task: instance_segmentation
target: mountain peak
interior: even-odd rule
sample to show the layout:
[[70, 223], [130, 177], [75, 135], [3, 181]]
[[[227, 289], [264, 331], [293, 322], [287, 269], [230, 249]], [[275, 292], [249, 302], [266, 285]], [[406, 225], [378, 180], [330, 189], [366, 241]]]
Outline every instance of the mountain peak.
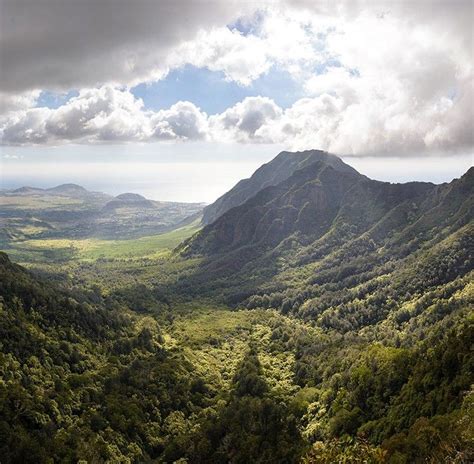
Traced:
[[360, 174], [355, 169], [347, 164], [338, 156], [322, 150], [316, 149], [309, 149], [311, 150], [295, 151], [294, 152], [288, 151], [283, 151], [273, 160], [277, 160], [280, 156], [283, 159], [299, 163], [301, 164], [300, 168], [304, 167], [310, 164], [320, 161], [332, 167], [338, 171], [349, 173], [355, 173]]
[[311, 165], [319, 162], [329, 166], [339, 172], [361, 175], [355, 169], [345, 163], [337, 156], [321, 150], [315, 149], [295, 152], [285, 151], [280, 152], [274, 159], [258, 168], [249, 179], [245, 179], [241, 181], [228, 192], [222, 196], [212, 204], [206, 207], [203, 212], [202, 224], [210, 224], [229, 210], [244, 203], [255, 195], [261, 190], [267, 187], [277, 185], [290, 177], [297, 171]]

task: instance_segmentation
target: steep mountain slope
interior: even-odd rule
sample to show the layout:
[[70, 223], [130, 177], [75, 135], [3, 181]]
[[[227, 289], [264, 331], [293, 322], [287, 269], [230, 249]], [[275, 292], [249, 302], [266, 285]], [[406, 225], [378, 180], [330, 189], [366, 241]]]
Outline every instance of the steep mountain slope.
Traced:
[[[397, 227], [408, 227], [413, 233], [418, 226], [422, 227], [433, 216], [430, 222], [444, 220], [467, 199], [472, 195], [472, 184], [473, 170], [469, 171], [460, 181], [447, 185], [438, 186], [428, 183], [415, 182], [404, 184], [392, 184], [371, 180], [353, 170], [343, 171], [322, 160], [318, 161], [296, 171], [287, 179], [277, 185], [264, 188], [243, 204], [230, 210], [213, 223], [204, 228], [200, 234], [187, 244], [186, 253], [220, 254], [244, 247], [258, 248], [262, 250], [274, 247], [291, 236], [305, 246], [329, 233], [334, 237], [336, 229], [340, 238], [347, 235], [350, 227], [350, 235], [354, 236], [375, 228], [372, 233], [382, 237], [388, 233], [393, 233]], [[421, 224], [411, 226], [423, 217]]]
[[306, 308], [309, 300], [321, 294], [321, 285], [345, 287], [344, 279], [352, 279], [353, 285], [380, 286], [382, 277], [428, 258], [431, 252], [443, 243], [450, 248], [462, 243], [461, 257], [467, 264], [457, 269], [463, 275], [472, 269], [472, 257], [467, 251], [472, 230], [474, 195], [474, 169], [470, 169], [463, 177], [448, 184], [437, 185], [426, 183], [391, 184], [372, 180], [355, 172], [339, 172], [322, 160], [297, 171], [278, 185], [264, 188], [244, 204], [230, 210], [182, 245], [179, 251], [185, 256], [200, 256], [204, 258], [199, 270], [181, 285], [189, 285], [188, 291], [209, 293], [216, 292], [234, 304], [243, 304], [249, 307], [264, 306], [280, 307], [298, 313], [301, 307]]
[[263, 165], [248, 179], [241, 180], [238, 184], [212, 204], [207, 206], [204, 210], [202, 220], [203, 224], [209, 224], [215, 221], [219, 217], [232, 208], [243, 204], [261, 190], [267, 187], [276, 185], [288, 178], [298, 170], [317, 162], [320, 161], [340, 172], [347, 173], [357, 173], [354, 169], [341, 161], [338, 157], [319, 150], [309, 150], [300, 152], [282, 152], [270, 162]]

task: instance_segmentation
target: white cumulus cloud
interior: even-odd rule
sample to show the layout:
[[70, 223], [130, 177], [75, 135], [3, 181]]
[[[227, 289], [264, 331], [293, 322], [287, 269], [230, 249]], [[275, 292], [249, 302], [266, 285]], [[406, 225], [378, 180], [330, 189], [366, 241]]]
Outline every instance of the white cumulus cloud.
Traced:
[[151, 116], [150, 121], [153, 130], [152, 137], [161, 140], [179, 140], [181, 141], [206, 139], [208, 132], [208, 128], [207, 115], [193, 104], [186, 101], [180, 101], [175, 104], [166, 110], [161, 110]]
[[224, 140], [242, 142], [273, 142], [267, 138], [261, 132], [262, 127], [268, 125], [277, 120], [281, 117], [282, 111], [280, 107], [271, 99], [263, 97], [248, 97], [222, 113], [211, 117], [210, 122], [213, 137], [217, 140]]
[[141, 99], [137, 99], [129, 90], [105, 86], [97, 89], [85, 89], [57, 109], [41, 108], [33, 108], [10, 113], [0, 124], [0, 133], [4, 144], [11, 145], [40, 144], [55, 144], [72, 142], [81, 143], [120, 142], [163, 140], [177, 140], [182, 141], [203, 139], [208, 135], [207, 115], [190, 102], [178, 102], [169, 109], [156, 112], [145, 110]]
[[[3, 144], [91, 143], [172, 140], [206, 140], [245, 143], [282, 143], [291, 148], [320, 148], [340, 154], [369, 155], [396, 155], [426, 152], [472, 150], [474, 143], [474, 83], [472, 24], [472, 2], [468, 0], [403, 2], [373, 1], [314, 2], [302, 0], [253, 3], [214, 0], [210, 3], [197, 1], [153, 2], [139, 0], [132, 5], [110, 0], [54, 1], [3, 0], [1, 14], [0, 134]], [[287, 108], [282, 108], [269, 97], [255, 96], [233, 104], [221, 113], [209, 116], [192, 102], [178, 101], [168, 109], [150, 111], [129, 90], [133, 84], [161, 79], [170, 70], [187, 64], [222, 72], [225, 78], [246, 87], [273, 68], [287, 72], [300, 87], [304, 96]], [[78, 95], [56, 109], [34, 107], [41, 88], [67, 89], [82, 88]], [[245, 33], [227, 25], [239, 18], [247, 29]]]

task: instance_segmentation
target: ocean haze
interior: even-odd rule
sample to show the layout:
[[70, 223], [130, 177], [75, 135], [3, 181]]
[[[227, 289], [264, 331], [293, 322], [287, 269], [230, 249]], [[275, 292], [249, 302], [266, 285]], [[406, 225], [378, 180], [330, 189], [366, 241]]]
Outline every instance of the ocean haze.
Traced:
[[89, 190], [99, 191], [115, 195], [125, 192], [132, 192], [141, 194], [150, 199], [166, 201], [201, 202], [208, 203], [213, 201], [230, 188], [243, 177], [249, 177], [260, 163], [231, 163], [227, 162], [221, 163], [96, 163], [92, 165], [88, 163], [64, 163], [56, 165], [48, 163], [29, 163], [24, 166], [21, 162], [15, 163], [4, 164], [1, 176], [1, 182], [2, 188], [18, 188], [26, 185], [31, 186], [45, 188], [65, 183], [75, 183], [83, 186]]
[[[231, 160], [218, 161], [152, 162], [126, 160], [97, 162], [76, 160], [57, 163], [52, 159], [37, 162], [31, 159], [2, 159], [1, 164], [1, 188], [18, 188], [26, 185], [46, 188], [65, 183], [76, 183], [90, 190], [100, 191], [114, 195], [128, 191], [138, 193], [155, 200], [211, 203], [231, 188], [241, 179], [250, 177], [261, 164], [270, 160], [274, 156], [261, 153], [253, 161], [246, 156], [245, 161]], [[387, 158], [361, 157], [342, 157], [346, 162], [362, 173], [374, 179], [391, 182], [426, 181], [436, 183], [448, 182], [464, 173], [473, 163], [473, 155], [467, 154], [462, 156], [453, 156], [450, 163], [446, 163], [446, 158], [439, 157]]]

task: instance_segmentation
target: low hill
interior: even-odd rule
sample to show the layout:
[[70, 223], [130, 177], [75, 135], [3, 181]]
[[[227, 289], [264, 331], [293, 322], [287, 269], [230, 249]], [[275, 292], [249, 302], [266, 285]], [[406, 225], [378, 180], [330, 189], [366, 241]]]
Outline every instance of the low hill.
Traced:
[[130, 207], [133, 208], [155, 208], [158, 206], [151, 200], [147, 199], [143, 196], [138, 194], [132, 193], [124, 193], [118, 195], [110, 201], [104, 206], [104, 210], [111, 210]]
[[51, 188], [45, 190], [48, 192], [54, 193], [56, 194], [69, 196], [72, 195], [74, 196], [79, 195], [86, 195], [91, 192], [89, 192], [83, 187], [76, 184], [70, 183], [62, 184], [58, 186]]
[[141, 195], [133, 193], [126, 193], [113, 197], [105, 193], [89, 191], [77, 184], [63, 184], [56, 187], [45, 189], [25, 187], [0, 193], [0, 214], [3, 218], [0, 230], [0, 248], [8, 249], [25, 240], [36, 239], [64, 238], [69, 239], [93, 237], [98, 238], [113, 239], [142, 237], [169, 231], [193, 221], [201, 212], [204, 205], [197, 203], [160, 202], [147, 199]]
[[117, 199], [127, 201], [140, 201], [147, 200], [145, 197], [139, 194], [133, 193], [122, 193], [124, 194], [120, 194], [115, 197]]
[[17, 195], [30, 195], [34, 194], [39, 193], [39, 194], [44, 193], [44, 189], [31, 187], [27, 186], [26, 186], [11, 190], [13, 191], [8, 190], [5, 190], [4, 193], [10, 193], [10, 192]]

